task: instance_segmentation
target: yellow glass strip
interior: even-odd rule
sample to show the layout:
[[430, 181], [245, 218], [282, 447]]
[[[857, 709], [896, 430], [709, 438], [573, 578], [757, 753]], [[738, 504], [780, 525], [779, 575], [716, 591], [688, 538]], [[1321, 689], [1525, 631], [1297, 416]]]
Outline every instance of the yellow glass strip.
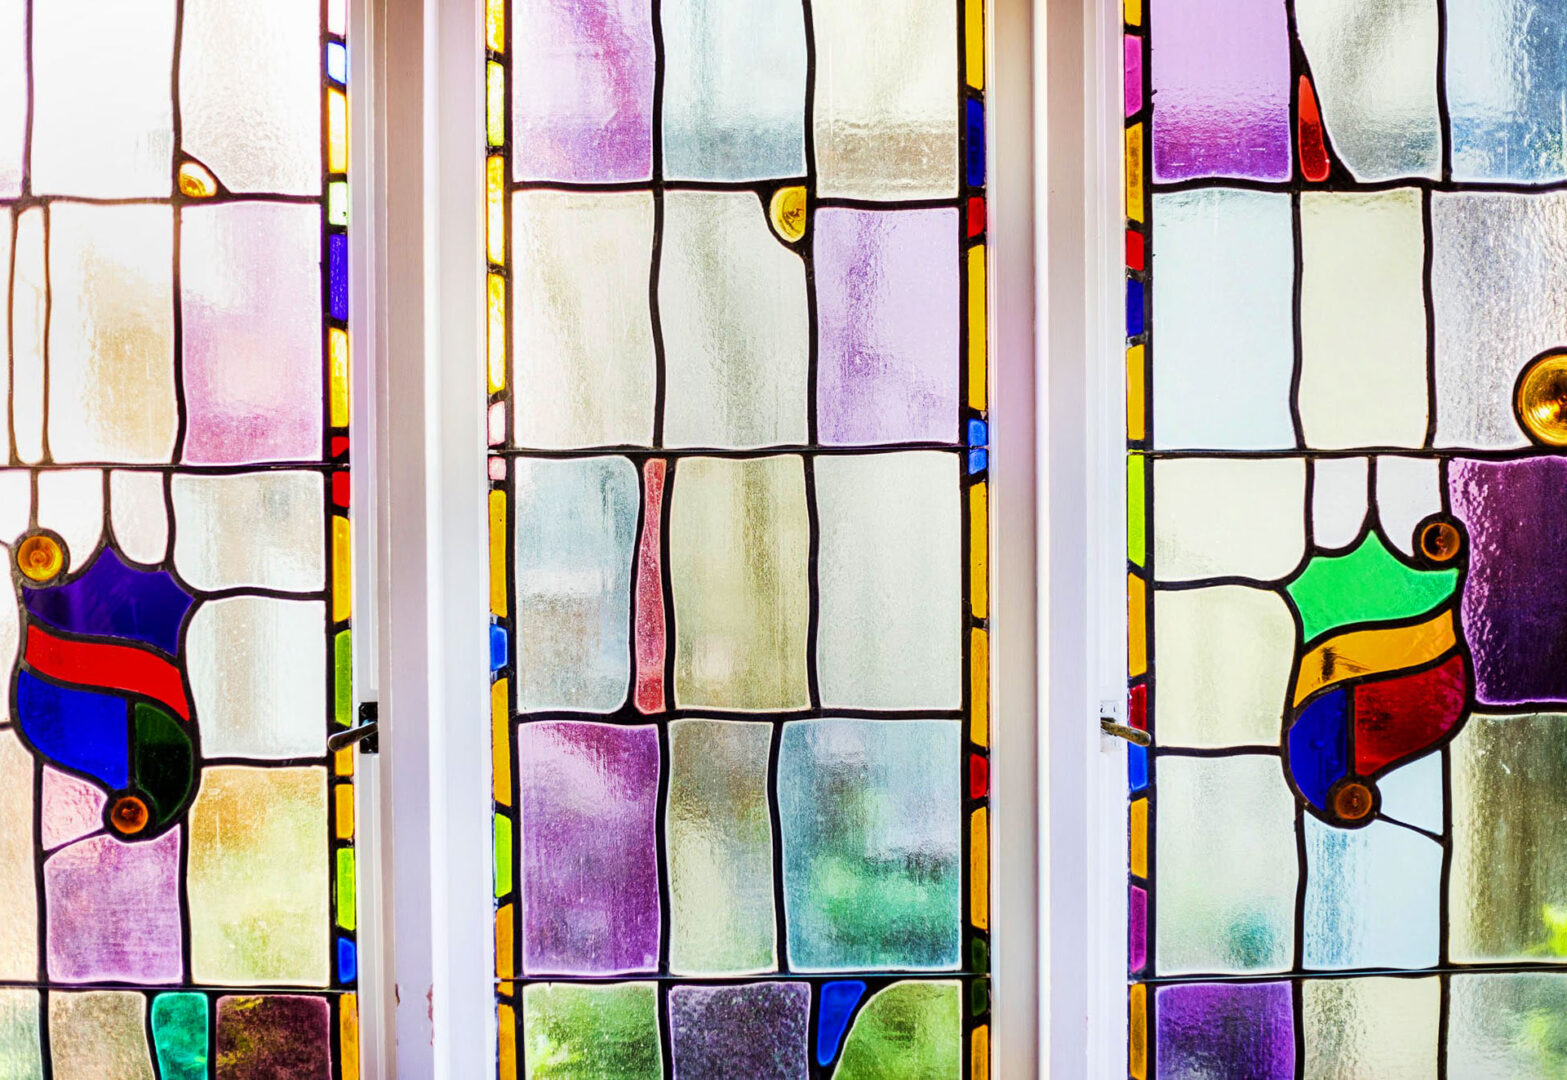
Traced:
[[335, 806], [335, 832], [338, 839], [352, 840], [355, 830], [355, 814], [353, 785], [346, 783], [341, 783], [334, 786]]
[[503, 265], [506, 257], [505, 218], [505, 158], [499, 155], [492, 155], [486, 161], [487, 248], [489, 261], [497, 265]]
[[1138, 877], [1147, 878], [1148, 799], [1144, 798], [1133, 801], [1130, 806], [1130, 829], [1129, 866], [1131, 874]]
[[1413, 626], [1355, 631], [1334, 635], [1314, 648], [1302, 659], [1292, 702], [1296, 707], [1317, 691], [1362, 675], [1388, 673], [1422, 665], [1437, 659], [1457, 645], [1452, 610], [1446, 609], [1431, 619]]
[[987, 407], [987, 315], [986, 286], [986, 258], [984, 244], [969, 247], [968, 261], [968, 401], [971, 408], [982, 411]]
[[486, 40], [487, 48], [497, 53], [505, 50], [505, 0], [486, 0]]
[[508, 718], [509, 704], [509, 680], [502, 678], [492, 684], [491, 704], [492, 712], [492, 773], [493, 801], [499, 805], [509, 807], [512, 799]]
[[501, 980], [497, 982], [497, 991], [500, 995], [510, 997], [515, 995], [515, 982], [508, 980]]
[[333, 515], [333, 621], [338, 622], [347, 620], [351, 613], [351, 530], [349, 518], [339, 515]]
[[500, 1004], [497, 1009], [499, 1038], [498, 1071], [498, 1080], [517, 1080], [517, 1040], [515, 1012], [512, 1006]]
[[334, 427], [347, 427], [350, 421], [350, 353], [348, 332], [335, 327], [329, 330], [328, 344], [331, 376], [330, 385], [330, 424]]
[[492, 147], [502, 147], [505, 141], [505, 68], [500, 64], [492, 61], [487, 64], [486, 93], [486, 129], [488, 145]]
[[489, 392], [494, 395], [504, 389], [506, 376], [506, 305], [505, 278], [497, 274], [490, 274], [488, 278], [488, 370]]
[[971, 816], [970, 854], [971, 862], [971, 893], [970, 900], [972, 925], [981, 930], [988, 930], [989, 898], [989, 869], [988, 812], [987, 807], [980, 807]]
[[514, 906], [509, 903], [499, 907], [495, 913], [495, 952], [497, 977], [502, 980], [510, 980], [515, 978], [514, 956], [514, 929], [515, 925]]
[[1130, 347], [1127, 351], [1126, 414], [1128, 441], [1140, 441], [1146, 438], [1145, 404], [1146, 400], [1145, 383], [1145, 345], [1139, 344]]
[[351, 777], [354, 772], [354, 750], [351, 746], [335, 753], [334, 758], [334, 774], [340, 777]]
[[971, 742], [981, 747], [988, 747], [989, 723], [989, 677], [988, 632], [982, 628], [973, 628], [971, 636], [970, 664], [971, 668]]
[[973, 1030], [971, 1038], [971, 1080], [989, 1080], [990, 1073], [988, 1025], [979, 1025]]
[[359, 1058], [359, 1024], [356, 993], [348, 993], [341, 996], [339, 1006], [341, 1080], [356, 1080], [360, 1073]]
[[1142, 222], [1144, 218], [1143, 199], [1143, 149], [1144, 145], [1142, 124], [1138, 123], [1127, 129], [1126, 136], [1126, 191], [1125, 200], [1127, 217], [1136, 222]]
[[1129, 1074], [1132, 1080], [1147, 1080], [1147, 1023], [1146, 986], [1142, 984], [1135, 984], [1130, 988], [1129, 999]]
[[348, 166], [348, 121], [346, 96], [341, 90], [332, 89], [328, 90], [328, 171], [332, 173], [346, 173]]
[[1125, 23], [1131, 26], [1142, 26], [1142, 0], [1125, 0]]
[[506, 536], [507, 498], [505, 491], [491, 490], [489, 498], [490, 605], [492, 614], [498, 617], [506, 617], [508, 613], [506, 570]]
[[1147, 654], [1146, 629], [1147, 617], [1146, 586], [1144, 580], [1134, 573], [1129, 573], [1127, 586], [1128, 606], [1128, 674], [1130, 678], [1136, 678], [1145, 674], [1147, 669]]
[[971, 608], [975, 618], [988, 618], [988, 505], [987, 484], [983, 481], [970, 486], [970, 530]]
[[965, 9], [965, 69], [968, 85], [973, 88], [983, 90], [985, 83], [984, 20], [983, 16], [985, 0], [966, 0]]

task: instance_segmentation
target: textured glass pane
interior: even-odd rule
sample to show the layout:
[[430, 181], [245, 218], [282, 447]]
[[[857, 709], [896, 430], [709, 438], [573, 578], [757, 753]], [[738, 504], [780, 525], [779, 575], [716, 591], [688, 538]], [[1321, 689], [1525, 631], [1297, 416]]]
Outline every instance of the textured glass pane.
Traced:
[[31, 4], [33, 89], [31, 145], [31, 179], [35, 193], [103, 197], [168, 196], [172, 180], [173, 106], [169, 90], [175, 43], [176, 0], [36, 0]]
[[1162, 580], [1172, 581], [1232, 577], [1266, 580], [1283, 576], [1295, 568], [1303, 553], [1304, 467], [1298, 459], [1248, 460], [1215, 457], [1159, 461], [1154, 466], [1155, 510], [1154, 564]]
[[258, 996], [224, 996], [216, 999], [216, 1045], [219, 1076], [232, 1067], [237, 1076], [280, 1076], [323, 1077], [330, 1075], [331, 1049], [331, 1018], [327, 1002], [320, 998], [276, 995]]
[[245, 586], [305, 593], [323, 588], [325, 577], [321, 536], [324, 526], [322, 477], [317, 473], [279, 471], [228, 476], [176, 475], [172, 481], [175, 533], [174, 562], [183, 579], [199, 590], [217, 591]]
[[152, 984], [179, 982], [182, 969], [178, 872], [181, 855], [180, 834], [171, 831], [153, 842], [132, 845], [104, 835], [73, 844], [49, 858], [44, 865], [45, 900], [47, 908], [47, 970], [51, 979], [66, 983], [105, 982]]
[[[0, 979], [24, 981], [36, 978], [38, 961], [36, 869], [34, 865], [32, 823], [35, 812], [35, 790], [32, 779], [33, 762], [14, 732], [0, 732], [0, 895], [6, 896], [9, 914], [0, 924]], [[0, 1043], [0, 1064], [5, 1062], [3, 1043]]]
[[17, 1080], [43, 1080], [42, 1061], [42, 1042], [40, 1038], [40, 994], [34, 990], [9, 989], [0, 991], [0, 1066], [6, 1075]]
[[110, 499], [111, 527], [117, 548], [129, 561], [149, 565], [162, 562], [168, 549], [169, 529], [166, 496], [166, 477], [160, 472], [136, 470], [116, 470], [110, 473]]
[[872, 996], [857, 1016], [844, 1042], [841, 1062], [835, 1075], [844, 1080], [866, 1080], [903, 1072], [932, 1077], [957, 1077], [961, 1070], [961, 986], [953, 982], [896, 982]]
[[1553, 181], [1567, 177], [1567, 122], [1561, 105], [1567, 94], [1567, 11], [1551, 0], [1474, 0], [1452, 6], [1447, 27], [1446, 86], [1452, 133], [1453, 177], [1459, 180]]
[[190, 618], [186, 641], [190, 683], [206, 754], [271, 759], [322, 755], [325, 747], [325, 611], [323, 603], [238, 595], [202, 604]]
[[48, 995], [48, 1035], [52, 1080], [155, 1080], [145, 1033], [146, 998], [139, 994], [117, 991], [92, 991], [76, 993], [52, 993]]
[[810, 1074], [806, 1050], [812, 989], [805, 983], [762, 983], [731, 987], [678, 986], [670, 991], [669, 1007], [675, 1080], [706, 1080], [711, 1077], [729, 1075], [768, 1080], [804, 1080]]
[[523, 1037], [527, 1080], [595, 1080], [612, 1076], [620, 1080], [658, 1080], [662, 1075], [662, 1054], [659, 1038], [658, 994], [654, 983], [631, 983], [596, 986], [564, 984], [533, 984], [524, 988]]
[[44, 362], [47, 334], [48, 291], [45, 249], [45, 209], [34, 206], [17, 214], [12, 251], [11, 280], [11, 372], [10, 376], [12, 437], [17, 457], [24, 463], [36, 464], [42, 460], [44, 452]]
[[1390, 968], [1411, 969], [1435, 966], [1439, 957], [1439, 909], [1442, 851], [1435, 840], [1394, 824], [1374, 822], [1362, 830], [1346, 831], [1309, 818], [1304, 822], [1308, 879], [1303, 922], [1304, 962], [1309, 968], [1332, 969]]
[[1249, 1080], [1290, 1080], [1295, 1074], [1295, 1050], [1290, 988], [1287, 983], [1188, 985], [1160, 987], [1156, 993], [1156, 1051], [1160, 1077], [1181, 1080], [1206, 1080], [1211, 1077], [1245, 1077]]
[[26, 38], [23, 29], [25, 24], [27, 0], [3, 0], [0, 4], [0, 67], [0, 199], [10, 199], [21, 193], [22, 169], [27, 107], [27, 69], [25, 61]]
[[1437, 979], [1358, 978], [1341, 980], [1315, 979], [1303, 982], [1302, 1021], [1305, 1033], [1305, 1080], [1359, 1080], [1365, 1076], [1397, 1080], [1427, 1080], [1437, 1073], [1441, 986]]
[[1543, 1080], [1560, 1076], [1567, 1067], [1567, 976], [1556, 974], [1519, 974], [1456, 975], [1451, 981], [1447, 1040], [1449, 1077], [1507, 1077], [1511, 1080]]

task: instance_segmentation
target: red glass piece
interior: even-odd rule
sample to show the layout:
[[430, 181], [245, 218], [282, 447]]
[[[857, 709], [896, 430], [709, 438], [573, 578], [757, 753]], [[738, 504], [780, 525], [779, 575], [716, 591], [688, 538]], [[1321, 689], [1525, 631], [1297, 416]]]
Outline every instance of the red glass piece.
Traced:
[[344, 456], [348, 453], [350, 442], [348, 437], [344, 436], [333, 436], [330, 441], [330, 457], [335, 458]]
[[1139, 730], [1147, 731], [1147, 683], [1139, 683], [1131, 688], [1128, 699], [1128, 721], [1130, 726]]
[[1299, 81], [1299, 129], [1298, 133], [1299, 153], [1303, 177], [1309, 182], [1321, 182], [1328, 178], [1330, 171], [1330, 162], [1326, 146], [1325, 134], [1317, 99], [1312, 82], [1308, 76], [1302, 75]]
[[970, 239], [980, 235], [985, 231], [986, 223], [986, 210], [985, 201], [982, 196], [971, 196], [968, 201], [967, 208], [967, 235]]
[[643, 469], [644, 499], [642, 530], [638, 555], [635, 612], [635, 636], [636, 680], [634, 699], [635, 707], [644, 714], [664, 711], [665, 705], [665, 681], [666, 633], [661, 559], [662, 505], [667, 465], [664, 459], [647, 460]]
[[347, 508], [350, 504], [350, 497], [351, 485], [350, 474], [346, 471], [339, 470], [332, 473], [332, 494], [334, 505]]
[[1129, 270], [1142, 272], [1145, 268], [1145, 241], [1142, 233], [1136, 230], [1128, 229], [1126, 233], [1126, 263]]
[[1365, 777], [1422, 751], [1441, 739], [1463, 716], [1468, 678], [1464, 657], [1456, 655], [1434, 669], [1356, 686], [1353, 693], [1356, 772]]
[[24, 660], [38, 674], [66, 683], [102, 689], [124, 691], [150, 699], [164, 705], [184, 720], [190, 720], [190, 710], [180, 671], [176, 666], [150, 650], [100, 641], [83, 641], [54, 637], [34, 621], [27, 626]]
[[971, 754], [970, 761], [970, 797], [974, 799], [985, 798], [988, 794], [988, 759], [978, 754]]

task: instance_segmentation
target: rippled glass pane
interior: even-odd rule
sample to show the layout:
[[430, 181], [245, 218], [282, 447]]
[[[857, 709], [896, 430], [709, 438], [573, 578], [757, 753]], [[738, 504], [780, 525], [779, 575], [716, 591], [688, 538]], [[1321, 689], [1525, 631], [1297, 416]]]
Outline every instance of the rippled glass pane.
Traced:
[[1517, 973], [1462, 975], [1451, 980], [1448, 1028], [1448, 1067], [1450, 1076], [1504, 1076], [1518, 1080], [1543, 1080], [1560, 1075], [1567, 1066], [1567, 975]]
[[1447, 17], [1446, 92], [1451, 117], [1453, 172], [1456, 180], [1554, 181], [1567, 177], [1567, 122], [1561, 105], [1567, 93], [1567, 11], [1549, 0], [1478, 0], [1453, 6]]

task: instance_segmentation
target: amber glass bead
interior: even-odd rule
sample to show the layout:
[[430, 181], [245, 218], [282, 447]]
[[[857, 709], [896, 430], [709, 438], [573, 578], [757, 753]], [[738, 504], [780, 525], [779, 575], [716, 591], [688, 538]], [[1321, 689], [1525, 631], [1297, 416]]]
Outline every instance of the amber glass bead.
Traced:
[[1457, 556], [1462, 546], [1462, 537], [1458, 529], [1449, 522], [1436, 521], [1429, 523], [1422, 528], [1419, 539], [1419, 547], [1422, 554], [1433, 562], [1441, 563], [1450, 561]]
[[1339, 787], [1333, 796], [1333, 811], [1342, 820], [1350, 822], [1360, 821], [1371, 813], [1375, 805], [1375, 798], [1371, 789], [1364, 783], [1357, 781], [1350, 781]]
[[123, 835], [131, 836], [141, 832], [147, 826], [150, 816], [148, 808], [143, 800], [133, 795], [125, 795], [115, 801], [110, 811], [110, 820], [115, 830]]
[[23, 540], [17, 549], [16, 555], [18, 566], [23, 575], [35, 582], [46, 582], [58, 575], [64, 566], [64, 552], [56, 540], [46, 535], [36, 534]]
[[1518, 381], [1515, 403], [1518, 421], [1525, 432], [1537, 443], [1556, 447], [1567, 446], [1567, 353], [1553, 353], [1541, 357], [1531, 363]]

